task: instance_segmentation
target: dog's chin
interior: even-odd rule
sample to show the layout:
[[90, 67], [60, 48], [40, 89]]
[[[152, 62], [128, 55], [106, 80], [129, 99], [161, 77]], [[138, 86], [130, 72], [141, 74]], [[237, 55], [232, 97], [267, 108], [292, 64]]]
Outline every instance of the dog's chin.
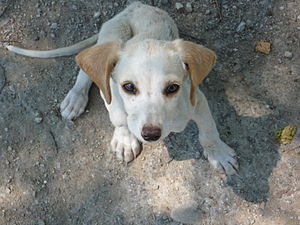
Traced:
[[141, 143], [148, 144], [155, 144], [163, 140], [165, 137], [161, 137], [157, 140], [153, 141], [148, 141], [144, 139], [140, 136], [136, 136], [136, 137]]
[[154, 141], [147, 141], [143, 139], [139, 139], [142, 143], [147, 144], [154, 144], [159, 142], [163, 139], [159, 138], [158, 140]]

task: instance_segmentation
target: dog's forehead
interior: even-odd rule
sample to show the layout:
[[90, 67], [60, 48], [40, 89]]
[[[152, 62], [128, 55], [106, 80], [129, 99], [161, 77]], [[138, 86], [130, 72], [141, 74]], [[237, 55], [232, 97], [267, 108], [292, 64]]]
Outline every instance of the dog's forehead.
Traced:
[[119, 67], [121, 74], [126, 74], [130, 76], [142, 76], [144, 77], [150, 75], [152, 78], [154, 74], [155, 75], [160, 77], [164, 77], [171, 74], [177, 77], [184, 73], [182, 62], [178, 53], [172, 46], [169, 42], [151, 41], [145, 41], [147, 42], [138, 43], [130, 46], [126, 46], [120, 54], [120, 65]]

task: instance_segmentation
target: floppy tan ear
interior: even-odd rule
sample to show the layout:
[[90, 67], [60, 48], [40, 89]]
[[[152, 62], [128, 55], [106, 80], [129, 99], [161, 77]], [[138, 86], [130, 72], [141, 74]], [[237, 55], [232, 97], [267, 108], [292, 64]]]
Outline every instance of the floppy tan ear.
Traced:
[[109, 42], [98, 46], [92, 47], [81, 52], [76, 56], [76, 62], [80, 67], [101, 90], [108, 105], [111, 103], [110, 77], [115, 64], [118, 60], [118, 52], [121, 47], [121, 42]]
[[187, 65], [187, 69], [189, 70], [191, 78], [191, 85], [190, 100], [192, 105], [195, 106], [196, 104], [196, 91], [199, 85], [204, 79], [212, 69], [216, 61], [217, 57], [215, 53], [211, 50], [201, 45], [195, 44], [191, 42], [187, 41], [180, 40], [176, 40], [174, 43], [175, 47], [178, 51], [183, 61]]

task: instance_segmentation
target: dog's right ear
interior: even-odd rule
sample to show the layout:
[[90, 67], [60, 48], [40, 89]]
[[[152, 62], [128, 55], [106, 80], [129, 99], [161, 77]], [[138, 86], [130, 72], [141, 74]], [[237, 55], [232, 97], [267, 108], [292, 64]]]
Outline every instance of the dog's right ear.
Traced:
[[109, 42], [98, 46], [92, 47], [81, 52], [76, 56], [76, 62], [80, 67], [101, 90], [104, 96], [106, 103], [109, 104], [111, 103], [111, 99], [110, 80], [111, 74], [114, 67], [118, 60], [118, 53], [121, 48], [121, 42]]

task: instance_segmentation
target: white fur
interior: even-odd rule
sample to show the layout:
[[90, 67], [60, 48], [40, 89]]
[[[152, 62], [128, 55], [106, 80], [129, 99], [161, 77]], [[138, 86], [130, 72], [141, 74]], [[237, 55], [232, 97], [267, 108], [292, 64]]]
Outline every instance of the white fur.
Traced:
[[[238, 165], [234, 158], [235, 152], [220, 139], [215, 123], [212, 117], [205, 97], [201, 91], [197, 90], [197, 105], [193, 107], [189, 99], [191, 84], [191, 80], [183, 62], [173, 46], [173, 40], [178, 39], [178, 30], [173, 20], [164, 11], [138, 3], [133, 3], [121, 13], [105, 23], [102, 27], [98, 37], [97, 45], [112, 41], [121, 41], [125, 44], [119, 55], [119, 60], [113, 72], [110, 84], [112, 95], [112, 101], [109, 105], [104, 101], [109, 112], [110, 119], [115, 128], [111, 144], [113, 150], [119, 159], [129, 162], [139, 155], [141, 148], [141, 142], [146, 142], [141, 135], [143, 126], [149, 124], [161, 128], [162, 134], [158, 141], [164, 139], [171, 132], [179, 132], [184, 129], [189, 120], [194, 120], [199, 128], [199, 138], [208, 159], [214, 167], [224, 169], [227, 174], [234, 174]], [[92, 83], [86, 74], [80, 70], [75, 84], [61, 104], [62, 116], [67, 119], [73, 119], [79, 116], [84, 110], [88, 101], [88, 91]], [[164, 96], [163, 92], [168, 82], [175, 82], [181, 85], [178, 93], [171, 97]], [[132, 81], [140, 92], [136, 95], [130, 95], [123, 90], [121, 84], [125, 81]]]

